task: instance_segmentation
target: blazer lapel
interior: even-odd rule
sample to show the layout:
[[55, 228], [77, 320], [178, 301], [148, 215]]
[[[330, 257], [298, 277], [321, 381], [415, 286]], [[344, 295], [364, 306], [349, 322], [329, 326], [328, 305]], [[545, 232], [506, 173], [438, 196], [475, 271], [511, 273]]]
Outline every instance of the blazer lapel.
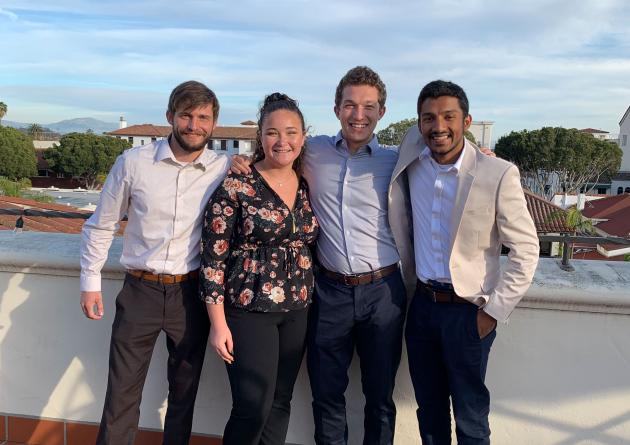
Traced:
[[475, 178], [476, 170], [476, 150], [474, 146], [466, 141], [466, 147], [462, 161], [457, 188], [456, 196], [451, 218], [451, 232], [450, 251], [452, 251], [453, 247], [462, 218], [462, 215], [473, 183]]

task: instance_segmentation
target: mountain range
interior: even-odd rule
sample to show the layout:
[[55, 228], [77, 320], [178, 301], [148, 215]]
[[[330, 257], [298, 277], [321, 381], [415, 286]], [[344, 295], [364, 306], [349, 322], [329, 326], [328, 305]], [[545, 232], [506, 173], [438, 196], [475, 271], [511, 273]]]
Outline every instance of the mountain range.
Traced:
[[[58, 133], [64, 134], [74, 132], [86, 132], [89, 128], [96, 134], [100, 134], [118, 129], [119, 127], [118, 123], [107, 122], [92, 118], [86, 117], [59, 121], [54, 123], [40, 124], [43, 127]], [[30, 123], [24, 123], [6, 120], [2, 119], [2, 125], [15, 128], [25, 128], [32, 124]]]

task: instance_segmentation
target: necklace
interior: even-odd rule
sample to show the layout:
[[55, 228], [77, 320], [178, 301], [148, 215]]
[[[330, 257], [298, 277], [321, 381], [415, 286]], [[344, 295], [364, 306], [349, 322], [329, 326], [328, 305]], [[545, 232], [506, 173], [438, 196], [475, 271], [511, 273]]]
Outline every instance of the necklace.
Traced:
[[276, 184], [280, 187], [281, 187], [289, 181], [293, 179], [295, 176], [295, 172], [292, 170], [290, 175], [286, 176], [286, 177], [279, 180], [275, 178], [267, 172], [266, 172], [268, 177]]

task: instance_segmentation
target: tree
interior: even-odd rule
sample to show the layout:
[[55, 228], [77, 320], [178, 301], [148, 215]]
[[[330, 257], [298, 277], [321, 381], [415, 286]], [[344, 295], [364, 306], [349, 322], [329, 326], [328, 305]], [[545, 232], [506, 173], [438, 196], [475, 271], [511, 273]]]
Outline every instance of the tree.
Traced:
[[61, 138], [59, 145], [55, 145], [44, 152], [44, 158], [48, 161], [50, 169], [57, 173], [61, 173], [79, 178], [88, 189], [94, 189], [99, 182], [99, 175], [107, 174], [118, 155], [131, 146], [128, 141], [112, 137], [81, 133], [70, 133]]
[[[404, 136], [409, 129], [414, 126], [417, 126], [418, 122], [418, 118], [410, 118], [408, 119], [404, 119], [400, 121], [392, 123], [384, 129], [377, 132], [377, 137], [380, 144], [387, 145], [400, 145]], [[477, 144], [473, 134], [468, 129], [465, 133], [465, 137], [472, 143]]]
[[27, 133], [31, 136], [33, 140], [38, 140], [44, 132], [44, 129], [40, 124], [34, 123], [30, 125], [29, 125], [27, 129]]
[[523, 185], [540, 195], [550, 200], [557, 192], [575, 193], [581, 190], [588, 192], [599, 182], [601, 178], [614, 175], [619, 169], [623, 152], [617, 145], [597, 139], [576, 129], [545, 127], [539, 130], [514, 132], [500, 138], [495, 147], [495, 154], [514, 163], [519, 167]]
[[36, 167], [37, 162], [32, 140], [26, 135], [15, 129], [8, 127], [0, 127], [0, 176], [4, 176], [12, 180], [34, 176], [37, 172]]
[[1, 125], [1, 121], [2, 119], [6, 114], [8, 110], [8, 109], [7, 105], [3, 102], [0, 102], [0, 127]]

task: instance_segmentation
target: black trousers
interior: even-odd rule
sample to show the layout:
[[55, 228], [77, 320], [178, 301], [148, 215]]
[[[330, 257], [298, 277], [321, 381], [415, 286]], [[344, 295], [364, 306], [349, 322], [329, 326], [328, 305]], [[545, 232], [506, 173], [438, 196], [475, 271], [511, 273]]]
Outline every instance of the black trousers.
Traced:
[[165, 419], [163, 445], [187, 445], [191, 432], [194, 405], [209, 331], [208, 318], [204, 303], [198, 297], [198, 280], [189, 280], [178, 284], [166, 285], [144, 281], [127, 274], [123, 287], [116, 300], [116, 313], [112, 328], [109, 363], [109, 372], [107, 390], [97, 445], [132, 445], [137, 431], [142, 391], [156, 340], [162, 329], [166, 334], [166, 342], [169, 356], [167, 373], [169, 385], [168, 406]]
[[477, 306], [470, 304], [448, 303], [435, 303], [419, 286], [410, 306], [405, 332], [410, 372], [418, 405], [417, 416], [423, 445], [451, 445], [451, 401], [456, 424], [457, 444], [462, 445], [490, 445], [490, 430], [488, 420], [490, 405], [490, 395], [484, 381], [491, 346], [496, 336], [496, 330], [480, 340], [477, 328]]
[[348, 370], [356, 347], [360, 362], [362, 387], [366, 402], [364, 412], [364, 445], [388, 445], [393, 443], [396, 411], [393, 399], [395, 379], [401, 356], [403, 326], [406, 307], [406, 293], [400, 273], [397, 272], [373, 283], [356, 286], [346, 286], [321, 274], [316, 275], [314, 300], [309, 317], [308, 346], [307, 361], [313, 399], [313, 409], [315, 425], [315, 442], [319, 445], [339, 445], [348, 443], [348, 434], [344, 393], [348, 384]]
[[234, 363], [226, 366], [232, 392], [233, 408], [224, 432], [223, 445], [280, 445], [285, 443], [290, 415], [290, 405], [294, 386], [304, 354], [308, 309], [269, 313], [251, 312], [225, 306], [226, 320], [232, 334], [234, 345]]

